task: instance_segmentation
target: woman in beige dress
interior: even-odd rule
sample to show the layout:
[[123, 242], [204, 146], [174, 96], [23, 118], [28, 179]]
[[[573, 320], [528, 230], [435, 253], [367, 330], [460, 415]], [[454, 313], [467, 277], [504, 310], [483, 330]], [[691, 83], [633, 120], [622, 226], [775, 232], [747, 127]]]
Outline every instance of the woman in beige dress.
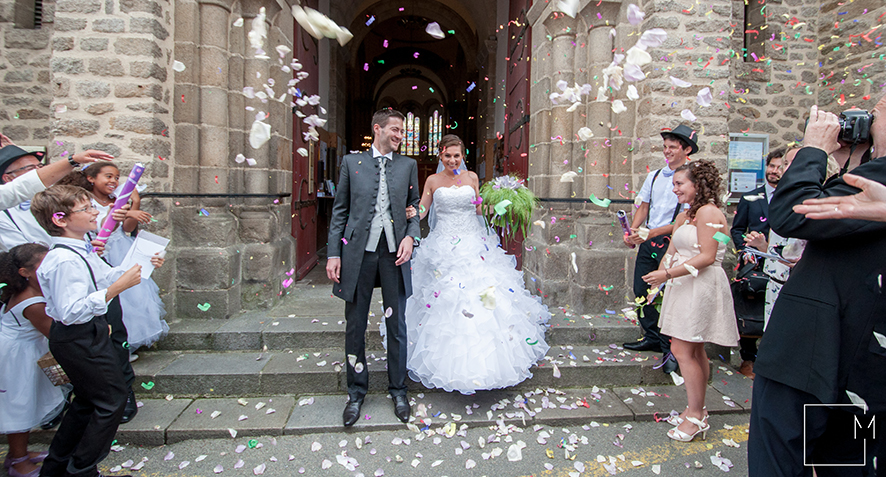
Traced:
[[726, 217], [720, 209], [721, 177], [713, 162], [700, 160], [685, 164], [676, 170], [673, 179], [674, 191], [680, 203], [690, 204], [690, 208], [677, 216], [671, 242], [659, 269], [642, 277], [653, 290], [666, 282], [659, 324], [664, 335], [672, 336], [671, 351], [676, 358], [685, 382], [689, 407], [673, 422], [679, 424], [668, 432], [668, 438], [686, 442], [691, 441], [699, 433], [703, 435], [710, 427], [704, 407], [705, 392], [710, 373], [709, 363], [704, 348], [706, 342], [731, 347], [737, 346], [739, 337], [728, 279], [722, 267], [728, 236], [721, 232], [727, 227]]

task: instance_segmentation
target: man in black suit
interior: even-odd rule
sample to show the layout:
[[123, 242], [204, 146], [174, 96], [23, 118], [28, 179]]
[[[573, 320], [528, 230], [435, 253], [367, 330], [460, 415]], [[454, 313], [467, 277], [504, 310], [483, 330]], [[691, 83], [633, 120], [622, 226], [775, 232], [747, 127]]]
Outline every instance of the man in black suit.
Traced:
[[[769, 225], [768, 221], [769, 209], [769, 203], [781, 177], [781, 164], [787, 148], [779, 148], [770, 152], [766, 158], [765, 181], [764, 185], [743, 195], [738, 204], [730, 233], [736, 248], [740, 252], [744, 263], [753, 262], [758, 264], [757, 268], [762, 269], [763, 260], [757, 260], [751, 253], [741, 253], [746, 248], [752, 247], [764, 252], [768, 250]], [[739, 342], [742, 361], [739, 372], [744, 375], [754, 379], [753, 367], [757, 352], [757, 337], [741, 337]]]
[[[792, 209], [808, 199], [850, 196], [860, 191], [839, 177], [825, 183], [827, 155], [838, 149], [837, 137], [841, 129], [836, 116], [813, 107], [804, 140], [806, 147], [800, 150], [782, 178], [770, 206], [770, 225], [779, 235], [809, 240], [806, 248], [775, 303], [756, 362], [748, 454], [749, 476], [812, 475], [812, 463], [818, 476], [873, 475], [873, 458], [877, 458], [881, 473], [886, 460], [882, 436], [864, 435], [873, 417], [886, 418], [886, 295], [883, 291], [883, 276], [886, 272], [886, 223], [854, 219], [811, 220]], [[874, 120], [871, 133], [878, 158], [856, 167], [852, 174], [886, 185], [886, 96], [873, 109]]]
[[410, 261], [416, 237], [420, 237], [419, 217], [406, 218], [406, 206], [418, 206], [420, 199], [416, 160], [396, 153], [404, 134], [404, 115], [398, 111], [387, 109], [375, 112], [372, 122], [374, 140], [370, 151], [346, 155], [343, 159], [334, 201], [328, 236], [327, 276], [334, 281], [333, 294], [345, 300], [348, 402], [343, 413], [344, 426], [351, 426], [357, 421], [364, 398], [368, 390], [368, 373], [365, 354], [365, 335], [373, 290], [377, 286], [381, 287], [386, 318], [387, 336], [387, 361], [389, 388], [397, 417], [404, 423], [409, 420], [410, 408], [406, 395], [406, 370], [407, 350], [405, 317], [406, 299], [412, 294]]

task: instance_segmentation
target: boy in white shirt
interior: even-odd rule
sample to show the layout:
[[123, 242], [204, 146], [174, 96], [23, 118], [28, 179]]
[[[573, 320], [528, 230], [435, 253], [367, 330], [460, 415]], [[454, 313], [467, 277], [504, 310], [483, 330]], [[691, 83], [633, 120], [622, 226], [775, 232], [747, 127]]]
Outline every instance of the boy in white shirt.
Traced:
[[[110, 335], [110, 328], [105, 317], [111, 301], [123, 291], [139, 283], [141, 268], [138, 264], [127, 270], [109, 267], [83, 238], [86, 233], [96, 229], [98, 211], [92, 206], [88, 192], [80, 187], [68, 186], [55, 186], [35, 195], [30, 209], [36, 219], [52, 238], [51, 249], [37, 270], [37, 276], [46, 300], [46, 312], [54, 321], [50, 329], [49, 346], [55, 358], [68, 375], [74, 388], [74, 399], [53, 440], [40, 472], [43, 477], [65, 476], [100, 477], [97, 466], [108, 454], [122, 416], [129, 392]], [[152, 264], [156, 267], [162, 266], [163, 258], [153, 257]]]

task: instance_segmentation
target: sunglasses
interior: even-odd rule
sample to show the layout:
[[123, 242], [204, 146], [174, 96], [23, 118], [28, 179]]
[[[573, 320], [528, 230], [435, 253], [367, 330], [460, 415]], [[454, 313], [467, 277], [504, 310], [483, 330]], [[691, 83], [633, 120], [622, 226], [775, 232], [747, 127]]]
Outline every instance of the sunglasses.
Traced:
[[7, 174], [13, 175], [17, 173], [25, 173], [33, 170], [42, 168], [45, 165], [42, 163], [38, 163], [36, 164], [32, 164], [10, 171], [6, 171], [6, 175]]

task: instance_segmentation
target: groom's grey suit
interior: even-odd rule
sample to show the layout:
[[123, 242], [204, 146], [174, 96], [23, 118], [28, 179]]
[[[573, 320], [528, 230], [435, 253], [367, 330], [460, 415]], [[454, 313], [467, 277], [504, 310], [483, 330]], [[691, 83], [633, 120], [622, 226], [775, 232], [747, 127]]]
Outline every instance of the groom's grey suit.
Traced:
[[351, 400], [362, 400], [368, 390], [368, 373], [365, 355], [365, 335], [373, 288], [381, 286], [385, 310], [391, 309], [391, 316], [386, 319], [387, 330], [389, 390], [392, 395], [406, 395], [406, 344], [405, 308], [407, 298], [412, 294], [410, 261], [396, 267], [397, 254], [396, 249], [404, 237], [420, 237], [420, 220], [418, 216], [406, 220], [405, 208], [410, 205], [418, 207], [420, 196], [416, 160], [394, 153], [392, 159], [386, 162], [385, 173], [395, 251], [390, 252], [386, 234], [382, 232], [374, 252], [366, 251], [373, 219], [376, 215], [376, 205], [380, 184], [380, 163], [368, 152], [346, 155], [343, 159], [334, 201], [328, 236], [328, 257], [341, 257], [340, 283], [333, 283], [333, 294], [346, 301], [346, 354], [356, 356], [357, 369], [350, 363], [346, 364], [347, 371], [348, 393]]

